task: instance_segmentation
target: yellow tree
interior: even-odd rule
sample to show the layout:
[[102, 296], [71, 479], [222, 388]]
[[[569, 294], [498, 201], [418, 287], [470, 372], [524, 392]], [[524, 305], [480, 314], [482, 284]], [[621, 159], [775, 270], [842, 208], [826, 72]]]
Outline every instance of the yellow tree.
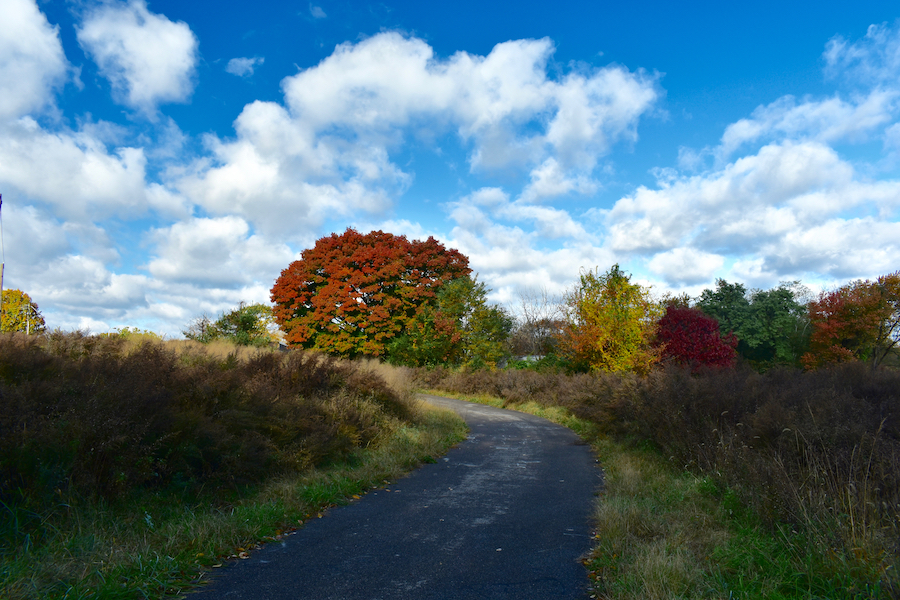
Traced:
[[2, 291], [2, 318], [0, 318], [0, 332], [15, 332], [40, 333], [46, 331], [46, 326], [37, 304], [33, 302], [29, 295], [17, 289]]
[[606, 273], [591, 271], [580, 274], [580, 285], [566, 295], [564, 302], [567, 326], [560, 342], [562, 352], [575, 366], [586, 367], [593, 371], [605, 371], [646, 373], [659, 359], [660, 349], [653, 345], [657, 324], [662, 313], [660, 305], [652, 300], [649, 289], [630, 282], [630, 278], [616, 264]]

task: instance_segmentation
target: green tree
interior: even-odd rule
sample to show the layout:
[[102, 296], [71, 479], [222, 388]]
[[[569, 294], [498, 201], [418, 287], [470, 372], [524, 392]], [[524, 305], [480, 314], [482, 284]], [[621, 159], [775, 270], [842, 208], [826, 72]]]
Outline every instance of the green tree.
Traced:
[[718, 320], [720, 331], [723, 335], [734, 334], [738, 339], [737, 351], [740, 356], [754, 364], [761, 366], [776, 364], [799, 364], [800, 358], [805, 351], [809, 331], [806, 306], [799, 301], [807, 291], [797, 282], [785, 282], [770, 290], [754, 290], [750, 292], [740, 283], [732, 284], [720, 278], [715, 290], [704, 289], [696, 305], [706, 314]]
[[715, 290], [704, 289], [696, 305], [707, 315], [716, 319], [723, 335], [733, 333], [741, 338], [740, 333], [750, 319], [751, 308], [747, 290], [741, 283], [732, 284], [722, 279], [717, 279]]
[[419, 366], [442, 364], [460, 364], [474, 368], [494, 367], [501, 361], [509, 356], [508, 341], [515, 322], [504, 308], [487, 303], [488, 288], [475, 278], [465, 276], [454, 280], [443, 286], [436, 296], [434, 303], [427, 306], [389, 346], [389, 360], [395, 363]]
[[150, 330], [142, 329], [135, 327], [126, 326], [115, 330], [117, 335], [123, 338], [134, 340], [149, 340], [160, 341], [164, 340], [164, 336]]
[[228, 340], [238, 345], [249, 346], [264, 346], [276, 340], [277, 336], [272, 309], [268, 306], [260, 303], [248, 305], [242, 302], [236, 308], [227, 312], [223, 312], [215, 322], [211, 322], [207, 316], [200, 317], [191, 324], [187, 330], [183, 331], [185, 337], [204, 343], [221, 339]]
[[0, 330], [7, 332], [42, 333], [46, 331], [45, 322], [37, 304], [25, 293], [18, 289], [11, 289], [2, 291], [2, 320], [0, 320]]
[[658, 320], [662, 313], [660, 305], [652, 300], [649, 289], [633, 283], [617, 264], [604, 274], [593, 271], [583, 272], [580, 277], [580, 285], [566, 295], [565, 304], [567, 327], [560, 344], [561, 353], [568, 358], [573, 367], [601, 371], [646, 373], [659, 359], [660, 350], [653, 344]]

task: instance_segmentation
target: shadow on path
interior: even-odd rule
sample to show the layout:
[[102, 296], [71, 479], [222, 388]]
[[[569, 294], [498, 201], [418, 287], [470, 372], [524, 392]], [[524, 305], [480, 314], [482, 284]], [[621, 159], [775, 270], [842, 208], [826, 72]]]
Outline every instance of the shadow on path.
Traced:
[[456, 410], [472, 429], [468, 438], [433, 464], [428, 464], [386, 488], [373, 490], [356, 503], [330, 510], [324, 518], [312, 521], [292, 535], [252, 553], [249, 559], [236, 562], [217, 572], [211, 584], [187, 596], [191, 600], [253, 600], [498, 599], [583, 599], [588, 585], [587, 573], [577, 559], [590, 548], [590, 517], [594, 496], [603, 481], [592, 452], [573, 432], [539, 417], [451, 399], [421, 395], [422, 400]]

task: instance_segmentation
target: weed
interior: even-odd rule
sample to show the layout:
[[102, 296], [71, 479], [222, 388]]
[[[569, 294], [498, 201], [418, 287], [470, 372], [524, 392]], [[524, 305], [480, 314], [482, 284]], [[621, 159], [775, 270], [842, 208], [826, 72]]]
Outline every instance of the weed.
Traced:
[[491, 403], [535, 413], [566, 424], [597, 444], [607, 476], [607, 488], [598, 509], [601, 536], [590, 567], [605, 597], [682, 597], [865, 598], [900, 596], [900, 425], [900, 371], [870, 370], [860, 364], [848, 364], [812, 372], [776, 368], [762, 374], [746, 369], [709, 370], [695, 375], [684, 369], [666, 368], [641, 377], [624, 374], [571, 375], [517, 371], [467, 373], [437, 369], [416, 374], [422, 386], [481, 398], [492, 396]]
[[201, 578], [203, 570], [285, 533], [329, 505], [342, 503], [387, 479], [395, 478], [464, 437], [464, 425], [456, 415], [420, 407], [401, 372], [383, 380], [379, 367], [338, 361], [311, 353], [209, 348], [193, 344], [54, 333], [44, 338], [11, 335], [0, 338], [0, 597], [12, 599], [154, 597], [175, 593]]

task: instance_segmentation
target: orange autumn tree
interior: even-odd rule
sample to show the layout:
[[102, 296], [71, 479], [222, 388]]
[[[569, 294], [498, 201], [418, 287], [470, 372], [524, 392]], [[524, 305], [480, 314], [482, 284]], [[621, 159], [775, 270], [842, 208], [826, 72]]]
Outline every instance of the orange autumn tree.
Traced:
[[580, 274], [580, 284], [566, 295], [563, 303], [567, 324], [560, 340], [560, 350], [575, 368], [602, 371], [647, 373], [659, 359], [661, 350], [653, 344], [662, 309], [651, 297], [649, 289], [630, 282], [630, 278], [616, 264], [605, 273], [587, 271]]
[[818, 299], [809, 304], [809, 316], [811, 331], [809, 350], [802, 358], [803, 365], [809, 370], [830, 363], [858, 360], [868, 361], [874, 369], [890, 354], [894, 352], [900, 339], [900, 271], [879, 277], [875, 282], [861, 280], [849, 283], [833, 291], [821, 293]]
[[389, 344], [405, 331], [410, 322], [432, 305], [439, 289], [448, 282], [469, 274], [468, 259], [456, 249], [448, 249], [431, 237], [424, 241], [413, 240], [380, 231], [361, 234], [351, 229], [319, 239], [313, 247], [302, 252], [301, 258], [284, 269], [271, 290], [275, 318], [290, 346], [319, 349], [329, 353], [347, 357], [384, 355]]

